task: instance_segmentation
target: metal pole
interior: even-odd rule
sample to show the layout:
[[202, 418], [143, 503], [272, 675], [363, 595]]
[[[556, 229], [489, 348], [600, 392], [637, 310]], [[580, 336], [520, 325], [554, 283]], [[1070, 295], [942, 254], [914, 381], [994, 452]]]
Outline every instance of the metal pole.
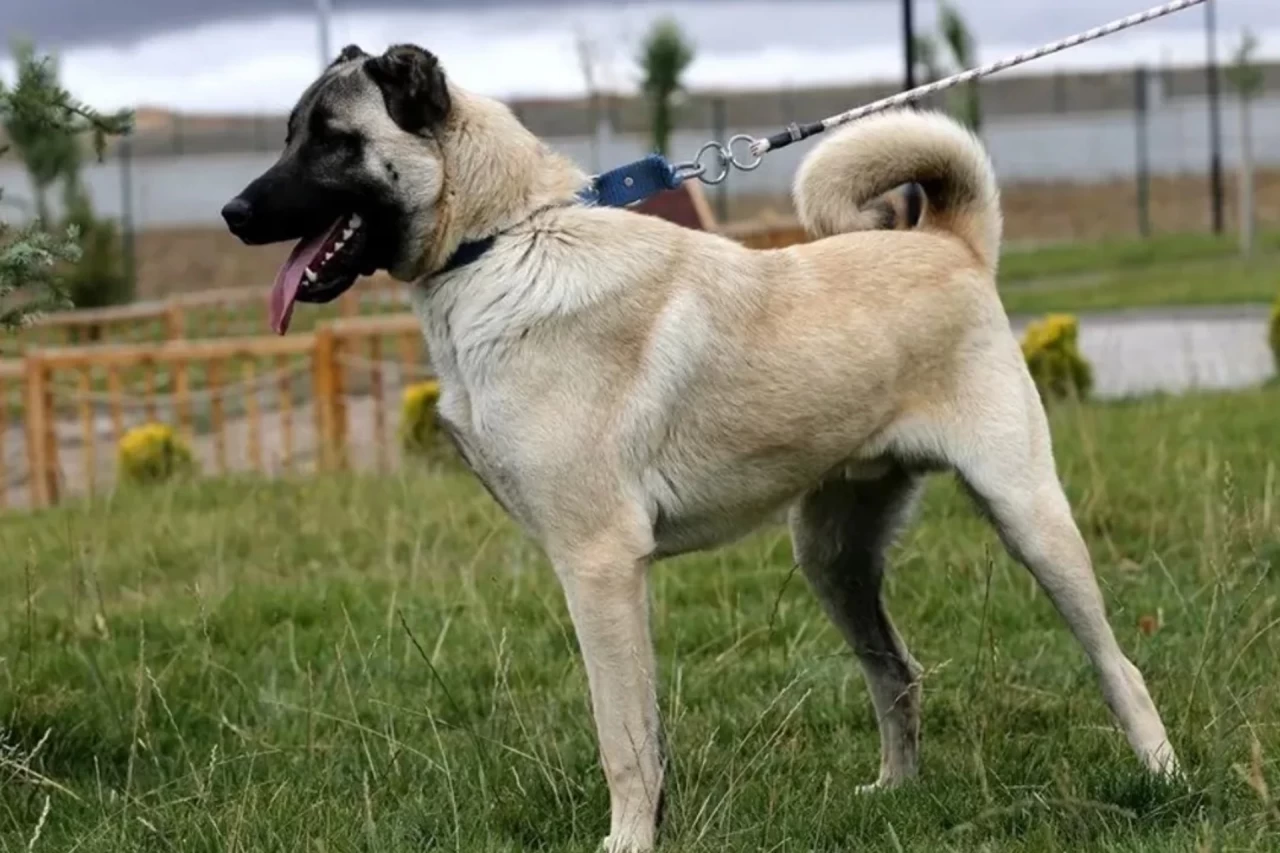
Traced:
[[1138, 231], [1144, 239], [1150, 235], [1149, 194], [1148, 99], [1148, 76], [1146, 67], [1138, 66], [1134, 73], [1136, 130], [1135, 135], [1135, 159], [1137, 186]]
[[333, 59], [330, 46], [330, 21], [332, 9], [331, 0], [315, 0], [316, 5], [320, 58], [320, 67], [321, 73], [327, 67]]
[[135, 223], [133, 206], [132, 153], [131, 140], [126, 136], [119, 142], [118, 153], [120, 165], [122, 242], [124, 273], [135, 290], [136, 284], [135, 241], [134, 237]]
[[[711, 103], [712, 108], [713, 138], [719, 139], [725, 137], [727, 124], [726, 117], [726, 104], [724, 96], [715, 96]], [[716, 204], [716, 215], [719, 222], [724, 223], [728, 221], [728, 199], [726, 182], [722, 182], [716, 186], [715, 200]]]
[[904, 90], [909, 90], [915, 87], [915, 51], [913, 17], [913, 0], [902, 0], [902, 32], [904, 55]]
[[1218, 74], [1216, 55], [1216, 0], [1208, 0], [1205, 5], [1206, 65], [1206, 78], [1209, 114], [1210, 182], [1213, 233], [1222, 234], [1224, 227], [1224, 199], [1221, 148], [1221, 137]]

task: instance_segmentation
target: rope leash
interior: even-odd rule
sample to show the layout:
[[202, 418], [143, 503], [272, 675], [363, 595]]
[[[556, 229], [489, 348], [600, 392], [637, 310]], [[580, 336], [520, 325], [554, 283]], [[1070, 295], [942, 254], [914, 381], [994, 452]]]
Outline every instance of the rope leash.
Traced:
[[[692, 160], [671, 166], [677, 182], [695, 177], [707, 184], [720, 184], [732, 170], [751, 171], [759, 167], [765, 154], [861, 118], [898, 107], [935, 93], [1128, 29], [1200, 4], [1206, 0], [1174, 0], [1169, 2], [1057, 41], [989, 63], [818, 121], [802, 125], [793, 122], [783, 131], [764, 138], [754, 138], [747, 134], [734, 135], [725, 145], [713, 140], [704, 144]], [[714, 159], [707, 163], [708, 154]]]

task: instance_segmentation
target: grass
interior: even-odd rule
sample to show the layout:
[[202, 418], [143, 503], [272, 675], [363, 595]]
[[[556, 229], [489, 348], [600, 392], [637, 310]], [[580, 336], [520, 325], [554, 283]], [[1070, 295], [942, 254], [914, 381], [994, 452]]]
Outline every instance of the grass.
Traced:
[[[302, 480], [210, 480], [0, 519], [0, 844], [0, 850], [87, 851], [594, 851], [607, 830], [607, 801], [571, 626], [550, 567], [467, 475], [411, 471], [398, 478], [343, 476]], [[729, 549], [659, 564], [652, 573], [653, 616], [660, 657], [661, 701], [672, 760], [664, 850], [1266, 851], [1280, 846], [1280, 814], [1272, 792], [1280, 782], [1280, 606], [1280, 537], [1275, 432], [1280, 390], [1061, 408], [1053, 414], [1060, 469], [1093, 553], [1120, 641], [1144, 673], [1192, 779], [1186, 790], [1146, 778], [1110, 719], [1083, 656], [1027, 573], [1009, 561], [949, 478], [931, 484], [919, 520], [898, 545], [887, 595], [897, 622], [926, 671], [922, 781], [896, 793], [860, 798], [853, 787], [875, 776], [878, 742], [868, 697], [851, 656], [792, 567], [783, 532], [768, 529]]]
[[1054, 311], [1097, 311], [1159, 306], [1189, 306], [1272, 302], [1280, 291], [1280, 279], [1276, 272], [1280, 256], [1280, 234], [1269, 234], [1258, 240], [1256, 256], [1246, 261], [1239, 255], [1234, 235], [1191, 234], [1158, 236], [1145, 240], [1122, 240], [1007, 250], [1001, 258], [1000, 283], [1003, 302], [1010, 313], [1039, 314]]

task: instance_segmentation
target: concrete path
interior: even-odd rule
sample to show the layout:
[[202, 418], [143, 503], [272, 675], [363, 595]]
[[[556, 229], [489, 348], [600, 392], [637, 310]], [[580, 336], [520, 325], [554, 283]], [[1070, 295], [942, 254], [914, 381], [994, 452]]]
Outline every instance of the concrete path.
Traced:
[[[1079, 314], [1081, 350], [1094, 366], [1096, 396], [1114, 398], [1163, 391], [1173, 393], [1196, 389], [1229, 389], [1258, 385], [1275, 374], [1275, 364], [1267, 340], [1268, 306], [1243, 305], [1137, 310]], [[1011, 317], [1015, 332], [1020, 335], [1032, 317]]]

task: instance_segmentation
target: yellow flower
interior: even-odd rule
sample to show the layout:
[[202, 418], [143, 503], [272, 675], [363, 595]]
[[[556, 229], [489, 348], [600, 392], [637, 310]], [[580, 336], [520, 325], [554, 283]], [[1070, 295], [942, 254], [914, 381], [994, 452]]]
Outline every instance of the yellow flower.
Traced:
[[168, 425], [157, 423], [148, 423], [128, 430], [118, 443], [118, 462], [122, 479], [138, 483], [148, 483], [161, 481], [177, 475], [189, 473], [195, 469], [194, 457], [189, 447]]
[[1052, 314], [1028, 325], [1022, 340], [1021, 348], [1033, 379], [1043, 397], [1087, 396], [1092, 386], [1092, 368], [1078, 349], [1078, 322], [1075, 316], [1067, 314]]
[[402, 446], [406, 452], [418, 454], [427, 453], [434, 449], [437, 443], [437, 426], [435, 418], [435, 409], [439, 396], [439, 386], [437, 382], [428, 380], [408, 386], [402, 394], [401, 419], [399, 431]]

